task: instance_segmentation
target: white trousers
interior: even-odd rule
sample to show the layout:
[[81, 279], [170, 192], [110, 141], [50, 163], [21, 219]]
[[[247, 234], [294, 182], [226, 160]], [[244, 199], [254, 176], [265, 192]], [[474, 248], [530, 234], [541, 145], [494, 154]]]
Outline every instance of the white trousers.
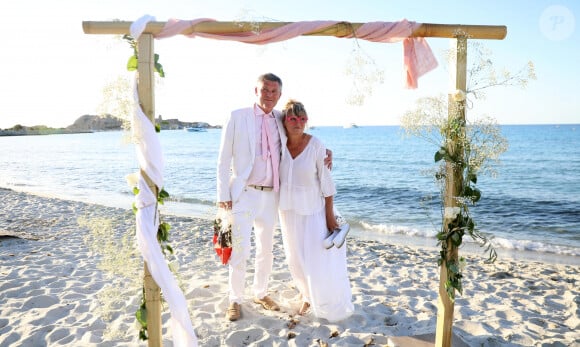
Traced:
[[245, 288], [247, 262], [251, 252], [251, 232], [253, 227], [255, 238], [255, 266], [253, 284], [253, 293], [255, 297], [261, 298], [267, 295], [269, 278], [272, 270], [273, 258], [273, 239], [274, 229], [278, 220], [278, 211], [279, 193], [272, 191], [261, 191], [247, 186], [242, 192], [238, 201], [233, 204], [232, 209], [232, 253], [229, 263], [229, 302], [242, 304]]

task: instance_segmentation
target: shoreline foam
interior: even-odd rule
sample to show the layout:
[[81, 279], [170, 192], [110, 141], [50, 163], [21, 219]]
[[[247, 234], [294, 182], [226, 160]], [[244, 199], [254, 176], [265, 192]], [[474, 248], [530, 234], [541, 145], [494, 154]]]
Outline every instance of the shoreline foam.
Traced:
[[[499, 256], [521, 260], [547, 262], [556, 264], [575, 265], [580, 266], [580, 249], [563, 246], [552, 244], [544, 244], [540, 241], [518, 240], [507, 240], [496, 237], [494, 241], [495, 248]], [[351, 223], [352, 236], [365, 240], [377, 240], [403, 246], [411, 246], [439, 251], [434, 230], [427, 236], [424, 231], [415, 236], [414, 231], [407, 232], [394, 230], [390, 228], [366, 226], [357, 226], [357, 223]], [[112, 194], [87, 197], [87, 193], [74, 195], [66, 192], [45, 190], [39, 191], [40, 187], [17, 187], [7, 186], [0, 189], [7, 189], [48, 198], [54, 198], [123, 209], [129, 209], [135, 198], [129, 194]], [[211, 220], [217, 211], [213, 205], [205, 204], [186, 203], [169, 199], [161, 209], [162, 214], [188, 218], [190, 217]], [[470, 254], [486, 257], [482, 249], [471, 241], [469, 237], [465, 237], [461, 252], [465, 251]], [[528, 243], [533, 248], [527, 248]]]

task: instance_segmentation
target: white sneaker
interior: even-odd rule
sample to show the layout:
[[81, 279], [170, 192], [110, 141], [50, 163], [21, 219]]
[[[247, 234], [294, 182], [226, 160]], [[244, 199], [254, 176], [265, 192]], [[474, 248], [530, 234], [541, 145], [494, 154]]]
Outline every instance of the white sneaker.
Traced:
[[350, 227], [346, 220], [342, 216], [335, 208], [334, 210], [335, 217], [338, 224], [338, 228], [336, 229], [323, 240], [323, 245], [325, 249], [329, 249], [335, 246], [339, 248], [345, 243], [346, 236], [350, 229]]
[[338, 230], [336, 230], [333, 234], [333, 235], [337, 234], [336, 235], [333, 239], [333, 244], [338, 248], [342, 247], [346, 239], [347, 234], [350, 230], [350, 225], [347, 223], [343, 223], [345, 224], [340, 225]]
[[348, 222], [346, 220], [335, 208], [334, 212], [337, 223], [339, 226], [339, 227]]
[[323, 241], [323, 245], [325, 249], [329, 249], [333, 247], [334, 245], [333, 241], [336, 236], [338, 233], [339, 232], [335, 230], [326, 237]]

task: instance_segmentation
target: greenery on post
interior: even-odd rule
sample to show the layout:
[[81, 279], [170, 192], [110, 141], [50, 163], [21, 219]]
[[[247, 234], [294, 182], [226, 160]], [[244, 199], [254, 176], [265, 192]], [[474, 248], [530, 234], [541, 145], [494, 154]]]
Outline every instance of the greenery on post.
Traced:
[[[173, 249], [169, 244], [169, 232], [171, 227], [167, 222], [162, 222], [160, 216], [157, 215], [159, 205], [163, 205], [166, 198], [169, 198], [169, 194], [162, 188], [157, 195], [157, 200], [155, 209], [156, 213], [154, 219], [155, 220], [159, 219], [159, 224], [157, 232], [157, 240], [160, 244], [161, 250], [164, 256], [173, 255]], [[139, 309], [136, 311], [135, 316], [140, 326], [139, 337], [142, 340], [148, 340], [147, 329], [147, 310], [145, 296], [145, 289], [143, 286], [141, 302]], [[135, 201], [132, 206], [133, 212], [136, 214], [138, 210]], [[135, 195], [139, 194], [139, 190], [135, 185], [132, 190]]]
[[[127, 63], [127, 69], [130, 71], [136, 71], [138, 68], [138, 42], [134, 38], [129, 35], [125, 34], [122, 38], [127, 41], [133, 50], [133, 55], [129, 59]], [[154, 70], [158, 73], [160, 77], [165, 77], [165, 73], [162, 66], [159, 62], [159, 54], [154, 54]]]
[[[133, 51], [133, 55], [130, 56], [128, 61], [126, 65], [128, 71], [138, 71], [138, 43], [132, 36], [125, 34], [122, 38], [128, 42]], [[165, 78], [165, 73], [163, 67], [159, 61], [159, 54], [154, 53], [154, 71], [158, 73], [160, 77]], [[161, 129], [159, 124], [154, 124], [156, 132], [159, 133]]]
[[[133, 83], [128, 76], [118, 76], [110, 81], [102, 89], [103, 99], [98, 107], [98, 113], [101, 115], [112, 115], [123, 120], [123, 129], [130, 129], [130, 120], [133, 114], [135, 105], [133, 93]], [[138, 46], [136, 41], [129, 35], [125, 35], [121, 38], [129, 43], [133, 53], [128, 60], [126, 65], [127, 71], [136, 71], [138, 67]], [[159, 62], [159, 55], [155, 54], [154, 68], [161, 78], [166, 76], [162, 66]], [[160, 132], [160, 125], [155, 125], [156, 132]]]
[[[530, 61], [526, 67], [515, 74], [505, 71], [498, 77], [488, 51], [475, 42], [468, 46], [475, 54], [475, 63], [467, 70], [468, 82], [467, 91], [455, 90], [449, 96], [429, 97], [419, 99], [415, 109], [405, 113], [402, 119], [402, 125], [407, 135], [416, 136], [434, 144], [437, 149], [434, 155], [434, 161], [439, 164], [434, 176], [441, 193], [441, 206], [442, 226], [437, 235], [438, 242], [441, 248], [438, 265], [446, 264], [447, 280], [445, 287], [450, 299], [455, 300], [455, 290], [462, 294], [462, 272], [466, 264], [463, 256], [456, 260], [449, 260], [448, 255], [455, 251], [462, 245], [464, 236], [468, 235], [488, 253], [488, 261], [495, 261], [497, 254], [489, 238], [480, 231], [470, 211], [482, 197], [482, 193], [477, 184], [479, 175], [489, 174], [496, 175], [492, 165], [499, 162], [499, 156], [507, 150], [508, 144], [495, 120], [490, 117], [483, 117], [468, 122], [461, 115], [471, 106], [469, 96], [479, 99], [483, 98], [485, 89], [496, 86], [516, 86], [525, 87], [530, 79], [535, 79], [534, 66]], [[453, 172], [462, 178], [457, 196], [453, 197], [456, 206], [445, 206], [446, 181], [448, 177], [447, 165], [451, 165]]]
[[[169, 244], [169, 233], [171, 226], [167, 223], [162, 221], [158, 214], [159, 210], [159, 206], [164, 204], [165, 199], [169, 198], [169, 193], [162, 188], [157, 193], [157, 199], [155, 209], [154, 223], [159, 221], [157, 233], [157, 240], [160, 244], [161, 250], [165, 257], [173, 254], [173, 249]], [[147, 329], [147, 310], [145, 296], [145, 287], [142, 288], [142, 297], [140, 306], [135, 315], [140, 326], [139, 337], [142, 340], [148, 340]], [[127, 71], [138, 71], [138, 43], [134, 38], [129, 35], [124, 35], [123, 39], [127, 41], [133, 50], [133, 54], [129, 59], [127, 63]], [[166, 77], [162, 66], [159, 62], [159, 55], [154, 53], [154, 68], [160, 77]], [[133, 193], [136, 195], [140, 193], [136, 183], [135, 177], [128, 178], [129, 184], [133, 185]], [[134, 202], [132, 206], [134, 214], [139, 210]], [[156, 132], [160, 133], [160, 126], [155, 123], [155, 128]]]

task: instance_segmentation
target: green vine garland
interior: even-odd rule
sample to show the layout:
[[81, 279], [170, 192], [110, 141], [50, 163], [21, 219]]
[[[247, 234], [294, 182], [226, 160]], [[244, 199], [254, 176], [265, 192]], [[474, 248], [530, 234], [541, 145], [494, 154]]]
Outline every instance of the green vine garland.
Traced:
[[[127, 63], [127, 71], [136, 71], [138, 68], [138, 47], [137, 42], [134, 38], [129, 35], [123, 35], [123, 39], [127, 41], [133, 50], [133, 55], [129, 59]], [[159, 55], [154, 53], [154, 70], [158, 73], [160, 77], [165, 77], [165, 73], [162, 66], [159, 62]]]
[[[455, 177], [460, 178], [461, 184], [458, 195], [453, 198], [457, 206], [444, 206], [443, 213], [443, 220], [446, 225], [437, 235], [437, 239], [441, 248], [438, 260], [438, 266], [445, 264], [447, 278], [444, 285], [449, 298], [453, 301], [455, 297], [455, 289], [462, 295], [463, 291], [462, 282], [462, 271], [465, 266], [465, 258], [457, 258], [448, 256], [458, 250], [463, 241], [463, 237], [467, 234], [489, 254], [487, 262], [494, 262], [497, 258], [497, 253], [489, 239], [477, 229], [476, 224], [470, 213], [469, 207], [475, 205], [481, 198], [481, 191], [476, 187], [478, 166], [474, 162], [472, 148], [474, 144], [473, 139], [465, 134], [466, 122], [458, 117], [453, 117], [442, 130], [444, 134], [444, 143], [434, 155], [434, 162], [443, 161], [450, 165]], [[436, 180], [444, 187], [447, 176], [446, 166], [443, 162], [435, 176]], [[446, 189], [442, 189], [443, 196]]]
[[[440, 250], [437, 261], [439, 266], [445, 265], [446, 275], [444, 286], [450, 300], [454, 302], [456, 289], [461, 295], [463, 293], [462, 280], [462, 271], [466, 264], [464, 257], [455, 256], [463, 243], [464, 236], [468, 235], [490, 255], [487, 261], [492, 262], [498, 257], [488, 237], [480, 232], [469, 209], [481, 200], [482, 194], [477, 185], [479, 173], [493, 173], [490, 162], [499, 160], [499, 155], [507, 150], [507, 141], [501, 134], [499, 127], [490, 119], [484, 119], [468, 124], [462, 115], [465, 110], [466, 92], [457, 90], [450, 96], [419, 98], [417, 109], [406, 112], [402, 119], [402, 124], [406, 133], [422, 138], [436, 145], [438, 149], [434, 155], [434, 162], [440, 164], [434, 176], [440, 188], [441, 200], [441, 230], [436, 234]], [[452, 174], [454, 181], [452, 188], [447, 187], [448, 180]], [[445, 196], [453, 195], [446, 200]]]
[[[157, 232], [157, 240], [159, 243], [163, 254], [167, 259], [168, 253], [171, 255], [174, 253], [173, 249], [169, 244], [169, 232], [171, 228], [170, 224], [161, 221], [161, 218], [160, 221]], [[147, 310], [145, 296], [145, 287], [142, 287], [142, 294], [140, 308], [136, 311], [135, 316], [140, 326], [139, 337], [142, 340], [148, 340], [147, 329]], [[165, 199], [169, 198], [169, 194], [162, 187], [157, 196], [156, 208], [156, 213], [159, 211], [158, 206], [164, 204]], [[132, 207], [134, 213], [136, 214], [138, 209], [135, 202], [133, 202]], [[139, 192], [139, 189], [134, 186], [133, 192], [136, 196]], [[157, 213], [154, 218], [154, 221], [157, 217]]]
[[[159, 243], [163, 254], [167, 260], [168, 252], [171, 256], [173, 253], [173, 249], [169, 244], [169, 239], [171, 226], [167, 223], [161, 221], [161, 217], [159, 215], [159, 224], [157, 232], [157, 240]], [[145, 288], [143, 285], [142, 292], [141, 303], [135, 314], [135, 316], [140, 326], [139, 335], [140, 340], [148, 340], [147, 329], [147, 311], [145, 295]], [[123, 35], [123, 39], [127, 41], [133, 50], [133, 54], [129, 59], [126, 66], [128, 71], [136, 71], [138, 68], [138, 45], [136, 40], [129, 35]], [[158, 218], [157, 214], [159, 211], [159, 205], [163, 205], [165, 200], [171, 195], [162, 188], [158, 191], [155, 209], [154, 223]], [[154, 53], [154, 68], [161, 78], [166, 76], [162, 66], [159, 62], [159, 55]], [[138, 209], [135, 202], [132, 205], [132, 209], [135, 215]], [[132, 191], [136, 196], [139, 192], [139, 189], [135, 186]], [[160, 125], [155, 123], [155, 129], [158, 134], [160, 131]]]

